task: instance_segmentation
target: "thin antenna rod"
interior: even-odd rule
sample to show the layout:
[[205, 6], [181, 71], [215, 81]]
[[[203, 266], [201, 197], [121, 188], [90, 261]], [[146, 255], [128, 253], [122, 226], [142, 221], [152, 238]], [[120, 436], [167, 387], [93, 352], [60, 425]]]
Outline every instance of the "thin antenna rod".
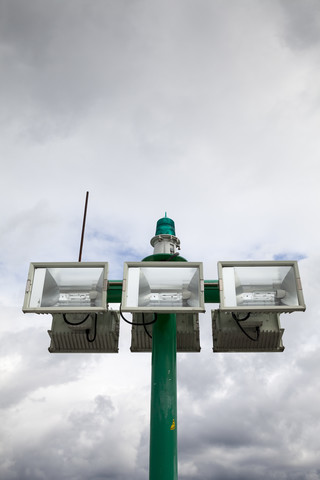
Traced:
[[84, 211], [83, 221], [81, 239], [80, 246], [79, 257], [78, 261], [81, 262], [83, 245], [84, 236], [86, 220], [87, 210], [88, 201], [89, 193], [87, 190], [86, 195], [86, 197]]

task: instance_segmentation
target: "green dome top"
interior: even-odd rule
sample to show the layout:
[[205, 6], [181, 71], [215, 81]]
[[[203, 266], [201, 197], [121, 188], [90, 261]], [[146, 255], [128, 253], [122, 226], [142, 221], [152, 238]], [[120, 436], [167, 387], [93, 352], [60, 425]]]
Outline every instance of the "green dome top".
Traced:
[[164, 234], [171, 235], [175, 236], [175, 224], [173, 220], [167, 217], [167, 216], [166, 212], [164, 217], [158, 220], [156, 228], [156, 232], [155, 235], [159, 235]]

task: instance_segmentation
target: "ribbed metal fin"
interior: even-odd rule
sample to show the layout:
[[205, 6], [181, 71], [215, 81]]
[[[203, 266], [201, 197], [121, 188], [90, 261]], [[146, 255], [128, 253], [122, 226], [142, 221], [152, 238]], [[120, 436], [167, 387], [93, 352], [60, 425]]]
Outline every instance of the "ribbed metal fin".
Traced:
[[[282, 340], [284, 329], [280, 328], [279, 314], [275, 313], [257, 313], [250, 315], [249, 319], [245, 321], [241, 321], [241, 326], [251, 338], [251, 339], [241, 330], [230, 313], [222, 313], [218, 310], [214, 310], [212, 313], [213, 352], [282, 352], [284, 348]], [[257, 328], [259, 328], [259, 336], [257, 336]]]
[[[119, 313], [114, 311], [110, 311], [102, 314], [98, 314], [96, 320], [94, 317], [90, 330], [83, 330], [77, 329], [73, 326], [70, 327], [65, 321], [62, 314], [57, 314], [53, 315], [52, 328], [48, 332], [51, 339], [49, 350], [50, 353], [117, 353], [119, 341]], [[68, 320], [71, 321], [72, 315], [68, 313]]]
[[[187, 313], [189, 314], [178, 313], [176, 316], [177, 326], [177, 352], [200, 352], [199, 325], [198, 314]], [[152, 338], [149, 337], [143, 326], [142, 313], [133, 314], [133, 323], [141, 323], [141, 326], [133, 325], [131, 333], [131, 352], [152, 352]], [[145, 314], [144, 319], [145, 323], [151, 322], [154, 314]], [[145, 327], [152, 337], [152, 324]]]

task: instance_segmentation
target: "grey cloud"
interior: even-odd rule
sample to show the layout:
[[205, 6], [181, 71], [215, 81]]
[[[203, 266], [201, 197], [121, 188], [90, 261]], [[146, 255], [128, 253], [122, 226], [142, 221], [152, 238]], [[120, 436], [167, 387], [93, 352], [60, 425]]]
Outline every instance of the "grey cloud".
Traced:
[[[200, 122], [205, 128], [205, 118], [212, 115], [207, 105], [209, 95], [216, 100], [215, 109], [219, 108], [219, 98], [226, 85], [221, 85], [221, 73], [233, 68], [226, 55], [217, 55], [217, 45], [223, 49], [231, 42], [233, 25], [226, 10], [222, 9], [220, 3], [210, 5], [203, 1], [195, 7], [192, 2], [179, 2], [175, 5], [170, 4], [170, 16], [166, 15], [169, 3], [150, 6], [147, 2], [95, 2], [94, 6], [88, 1], [62, 3], [40, 2], [34, 0], [27, 5], [22, 1], [3, 2], [1, 40], [6, 52], [3, 61], [3, 104], [7, 122], [14, 115], [23, 125], [24, 131], [34, 135], [34, 139], [46, 138], [46, 133], [66, 135], [76, 127], [86, 113], [104, 111], [105, 116], [112, 111], [112, 118], [133, 123], [135, 134], [146, 154], [162, 146], [163, 158], [168, 153], [164, 143], [166, 136], [172, 142], [173, 138], [171, 125], [182, 125], [181, 139], [177, 138], [177, 150], [187, 130], [194, 131], [196, 124]], [[150, 124], [149, 117], [154, 125], [155, 134], [149, 138], [145, 138]], [[201, 96], [193, 91], [200, 81], [202, 92]], [[227, 24], [226, 33], [223, 27], [223, 23]], [[224, 18], [218, 21], [218, 14]]]
[[[14, 116], [25, 124], [29, 120], [29, 126], [24, 126], [31, 132], [33, 128], [40, 136], [48, 130], [54, 132], [56, 130], [61, 134], [76, 125], [80, 115], [92, 108], [106, 91], [110, 101], [119, 91], [123, 80], [127, 75], [127, 63], [134, 68], [129, 52], [130, 48], [130, 38], [136, 34], [131, 18], [132, 7], [122, 2], [95, 2], [94, 9], [91, 3], [84, 1], [65, 4], [61, 2], [40, 2], [33, 0], [28, 5], [20, 1], [2, 2], [0, 41], [3, 46], [3, 85], [2, 92], [6, 106], [2, 113], [3, 120], [14, 120]], [[37, 115], [42, 114], [42, 124], [38, 123]]]
[[11, 364], [11, 357], [16, 362], [15, 366], [6, 373], [6, 368], [4, 371], [6, 380], [2, 386], [2, 392], [0, 402], [0, 407], [5, 408], [12, 407], [41, 388], [64, 383], [73, 382], [78, 379], [83, 367], [84, 357], [79, 361], [81, 357], [69, 359], [69, 355], [63, 355], [51, 356], [47, 350], [46, 345], [49, 346], [49, 338], [46, 331], [46, 322], [44, 321], [43, 329], [30, 329], [15, 332], [7, 331], [2, 332], [1, 339], [1, 348], [2, 354]]
[[[317, 401], [307, 407], [308, 390], [316, 387], [317, 354], [310, 353], [288, 364], [288, 359], [281, 357], [278, 374], [275, 378], [272, 366], [277, 357], [270, 355], [237, 355], [238, 369], [232, 368], [233, 360], [207, 362], [213, 371], [209, 389], [201, 387], [205, 381], [201, 381], [198, 386], [195, 377], [199, 374], [190, 361], [187, 369], [189, 381], [183, 384], [181, 395], [184, 401], [178, 424], [180, 452], [180, 462], [187, 465], [190, 461], [197, 466], [199, 476], [211, 479], [209, 471], [220, 472], [219, 478], [229, 478], [250, 465], [250, 470], [242, 474], [254, 478], [289, 478], [293, 475], [299, 478], [308, 478], [309, 473], [308, 468], [300, 474], [294, 467], [296, 459], [303, 455], [304, 443], [307, 437], [311, 447], [316, 430], [319, 426], [317, 420], [319, 416]], [[310, 447], [308, 454], [315, 464], [317, 456], [317, 448]], [[201, 377], [208, 376], [209, 367], [202, 365]], [[206, 471], [206, 457], [212, 457], [212, 462]], [[303, 379], [302, 374], [308, 370], [310, 375]], [[296, 383], [291, 382], [292, 375], [296, 377]], [[224, 458], [222, 451], [229, 452]], [[236, 477], [243, 478], [239, 472]], [[310, 363], [308, 368], [304, 362]]]
[[110, 397], [99, 395], [94, 399], [95, 406], [93, 411], [84, 413], [75, 411], [70, 414], [69, 420], [72, 424], [74, 428], [78, 429], [79, 432], [84, 429], [87, 431], [91, 430], [93, 434], [100, 430], [96, 428], [101, 424], [101, 421], [109, 420], [115, 417], [115, 408]]
[[[12, 464], [2, 470], [2, 478], [6, 480], [13, 479], [39, 478], [53, 479], [59, 476], [60, 478], [95, 479], [105, 478], [118, 479], [129, 477], [138, 480], [140, 472], [132, 473], [132, 448], [127, 442], [125, 431], [122, 424], [123, 411], [116, 412], [111, 400], [102, 394], [93, 399], [86, 409], [78, 410], [75, 406], [70, 413], [66, 413], [48, 433], [44, 433], [39, 439], [27, 441], [23, 450], [15, 449]], [[119, 442], [114, 442], [115, 433], [118, 437]]]
[[289, 2], [281, 0], [280, 4], [283, 10], [284, 33], [284, 37], [287, 43], [291, 48], [301, 50], [316, 47], [319, 45], [320, 39], [320, 8], [318, 0], [310, 0], [304, 1], [294, 0]]

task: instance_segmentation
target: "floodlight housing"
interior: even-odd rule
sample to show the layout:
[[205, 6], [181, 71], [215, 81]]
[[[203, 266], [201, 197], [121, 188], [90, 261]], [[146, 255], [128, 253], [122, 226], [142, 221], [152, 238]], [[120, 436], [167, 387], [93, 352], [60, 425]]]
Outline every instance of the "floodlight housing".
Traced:
[[51, 330], [48, 331], [51, 341], [49, 349], [49, 353], [117, 353], [119, 341], [119, 312], [111, 310], [103, 313], [95, 313], [85, 314], [81, 313], [53, 314]]
[[[198, 313], [176, 313], [176, 320], [177, 344], [177, 352], [200, 352], [199, 317]], [[132, 318], [134, 324], [131, 331], [131, 352], [152, 352], [152, 337], [153, 327], [152, 322], [155, 314], [151, 313], [133, 313]], [[143, 323], [148, 324], [144, 328]]]
[[203, 268], [201, 262], [155, 262], [124, 262], [124, 269], [121, 310], [125, 312], [131, 312], [186, 313], [204, 312], [204, 291]]
[[28, 276], [23, 307], [23, 312], [46, 313], [53, 313], [80, 312], [84, 313], [97, 312], [103, 312], [107, 310], [107, 285], [108, 263], [103, 262], [51, 262], [49, 263], [31, 263]]
[[304, 302], [298, 266], [296, 261], [255, 261], [229, 262], [218, 262], [218, 266], [220, 297], [220, 310], [226, 312], [275, 312], [280, 313], [284, 312], [303, 311], [306, 309]]
[[239, 315], [238, 320], [235, 314], [218, 310], [212, 310], [212, 317], [213, 352], [282, 352], [284, 348], [282, 341], [282, 337], [284, 330], [280, 327], [279, 313], [267, 312], [252, 313], [246, 320], [241, 320]]

